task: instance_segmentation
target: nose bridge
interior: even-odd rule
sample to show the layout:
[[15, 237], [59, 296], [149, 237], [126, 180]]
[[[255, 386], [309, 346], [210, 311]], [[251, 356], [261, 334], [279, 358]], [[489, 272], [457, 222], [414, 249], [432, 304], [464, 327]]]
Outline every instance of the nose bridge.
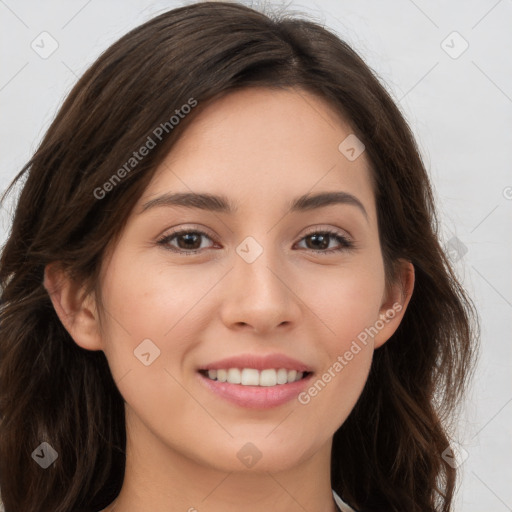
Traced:
[[224, 299], [223, 310], [224, 321], [228, 324], [238, 323], [249, 324], [258, 330], [264, 330], [292, 320], [294, 314], [293, 301], [293, 294], [285, 283], [287, 279], [281, 264], [282, 259], [271, 241], [273, 237], [267, 233], [264, 237], [260, 237], [261, 242], [252, 236], [246, 237], [236, 248], [233, 269], [230, 275], [231, 281]]
[[276, 271], [279, 272], [282, 267], [280, 264], [281, 259], [272, 241], [272, 235], [267, 233], [264, 238], [259, 235], [259, 242], [254, 236], [247, 236], [236, 248], [235, 268], [236, 280], [240, 279], [240, 283], [246, 283], [248, 293], [257, 294], [261, 293], [273, 295], [281, 293], [282, 283], [275, 275]]

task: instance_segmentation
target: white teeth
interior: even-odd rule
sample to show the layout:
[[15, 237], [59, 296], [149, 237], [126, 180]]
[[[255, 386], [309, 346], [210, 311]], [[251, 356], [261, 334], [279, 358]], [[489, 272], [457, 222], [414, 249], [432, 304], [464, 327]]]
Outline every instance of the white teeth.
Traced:
[[227, 382], [234, 384], [240, 384], [241, 382], [241, 373], [239, 369], [237, 368], [231, 368], [227, 370]]
[[246, 368], [242, 370], [241, 375], [241, 384], [246, 385], [259, 385], [259, 374], [258, 370]]
[[259, 385], [268, 387], [271, 386], [275, 386], [277, 383], [277, 374], [276, 370], [272, 369], [266, 369], [261, 371], [260, 376], [260, 380]]
[[282, 368], [277, 371], [277, 384], [284, 384], [288, 382], [288, 371], [285, 369]]
[[299, 372], [296, 370], [288, 370], [283, 368], [277, 369], [267, 369], [260, 371], [250, 368], [245, 368], [241, 369], [235, 368], [226, 369], [208, 370], [207, 374], [210, 379], [228, 383], [246, 385], [268, 387], [294, 382], [302, 379], [304, 372]]

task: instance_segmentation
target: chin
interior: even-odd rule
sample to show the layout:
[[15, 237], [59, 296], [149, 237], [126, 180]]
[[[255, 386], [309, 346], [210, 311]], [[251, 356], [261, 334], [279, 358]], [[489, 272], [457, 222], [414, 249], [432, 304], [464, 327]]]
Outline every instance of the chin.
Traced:
[[290, 470], [298, 466], [302, 461], [306, 460], [319, 450], [319, 446], [305, 446], [304, 441], [297, 438], [297, 442], [292, 442], [289, 437], [289, 442], [285, 444], [278, 438], [271, 440], [268, 432], [264, 435], [252, 437], [246, 434], [243, 438], [232, 439], [229, 444], [224, 447], [218, 447], [214, 454], [210, 451], [211, 455], [206, 462], [215, 469], [225, 472], [231, 472], [272, 473]]

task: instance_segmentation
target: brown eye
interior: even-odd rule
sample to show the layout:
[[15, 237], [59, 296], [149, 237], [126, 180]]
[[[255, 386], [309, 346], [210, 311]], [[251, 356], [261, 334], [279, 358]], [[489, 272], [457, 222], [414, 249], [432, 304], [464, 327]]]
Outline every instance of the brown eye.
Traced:
[[[353, 248], [353, 243], [336, 231], [317, 231], [319, 232], [314, 232], [307, 235], [301, 240], [306, 240], [306, 248], [318, 253], [327, 253], [340, 252], [347, 249]], [[338, 243], [338, 247], [328, 249], [333, 240]]]
[[[163, 246], [174, 252], [179, 252], [187, 255], [194, 254], [200, 251], [202, 243], [202, 238], [205, 237], [211, 240], [211, 238], [204, 232], [197, 230], [183, 230], [166, 235], [157, 242], [158, 244]], [[170, 243], [176, 239], [176, 245]]]

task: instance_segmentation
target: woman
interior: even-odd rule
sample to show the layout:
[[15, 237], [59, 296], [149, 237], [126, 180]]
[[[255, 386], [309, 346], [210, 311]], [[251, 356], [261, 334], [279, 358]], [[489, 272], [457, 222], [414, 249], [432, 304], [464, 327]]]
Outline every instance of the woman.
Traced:
[[457, 471], [443, 454], [451, 446], [448, 434], [453, 407], [460, 402], [473, 366], [476, 343], [473, 309], [439, 244], [431, 186], [409, 127], [377, 78], [347, 44], [315, 23], [287, 17], [271, 18], [237, 3], [197, 3], [164, 13], [125, 35], [95, 62], [70, 93], [35, 154], [12, 183], [26, 177], [0, 263], [2, 294], [0, 353], [0, 487], [6, 512], [74, 511], [265, 510], [451, 511]]

